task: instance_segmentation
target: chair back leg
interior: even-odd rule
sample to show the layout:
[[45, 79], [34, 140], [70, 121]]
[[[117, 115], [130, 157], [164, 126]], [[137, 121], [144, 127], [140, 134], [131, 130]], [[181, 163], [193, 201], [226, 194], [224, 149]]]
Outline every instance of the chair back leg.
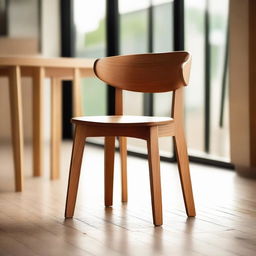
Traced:
[[84, 148], [86, 136], [85, 137], [84, 127], [78, 125], [75, 129], [73, 145], [71, 160], [69, 177], [67, 194], [66, 201], [65, 217], [68, 218], [72, 218], [74, 214], [74, 210], [77, 196], [77, 193], [79, 181], [81, 167]]
[[105, 206], [112, 206], [113, 202], [113, 188], [114, 168], [114, 164], [115, 144], [115, 137], [111, 137], [113, 136], [109, 137], [105, 137], [105, 142], [104, 161], [104, 179], [105, 189]]
[[174, 137], [174, 141], [177, 157], [179, 172], [181, 183], [183, 194], [184, 201], [186, 209], [187, 216], [193, 217], [196, 215], [194, 202], [193, 195], [191, 180], [190, 175], [189, 163], [187, 151], [187, 147], [184, 134], [182, 127], [181, 126], [178, 130], [177, 128], [177, 133]]
[[122, 193], [121, 198], [122, 202], [127, 202], [128, 200], [127, 175], [127, 138], [125, 137], [119, 137], [120, 151], [121, 169], [121, 183]]

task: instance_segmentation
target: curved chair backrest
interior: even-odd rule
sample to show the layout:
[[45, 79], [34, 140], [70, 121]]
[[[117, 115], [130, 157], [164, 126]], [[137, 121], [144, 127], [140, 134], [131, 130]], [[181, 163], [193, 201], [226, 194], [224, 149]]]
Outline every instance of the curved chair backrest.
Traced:
[[157, 53], [141, 54], [106, 57], [101, 59], [97, 59], [94, 64], [94, 71], [97, 77], [108, 84], [117, 88], [125, 90], [150, 93], [157, 92], [164, 92], [173, 91], [188, 84], [190, 71], [191, 57], [188, 52], [178, 51], [179, 52]]

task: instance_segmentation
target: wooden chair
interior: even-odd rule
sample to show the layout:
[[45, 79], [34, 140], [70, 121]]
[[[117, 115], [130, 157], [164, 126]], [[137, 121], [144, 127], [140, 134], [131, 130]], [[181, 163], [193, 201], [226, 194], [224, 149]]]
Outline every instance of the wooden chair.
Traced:
[[[182, 87], [188, 84], [191, 64], [191, 58], [188, 52], [172, 52], [168, 53], [131, 55], [123, 56], [108, 57], [96, 60], [94, 64], [94, 71], [97, 77], [115, 88], [115, 116], [92, 116], [73, 118], [72, 121], [75, 125], [75, 131], [68, 186], [66, 203], [65, 218], [73, 218], [83, 153], [86, 137], [105, 137], [105, 206], [112, 206], [113, 190], [114, 156], [115, 146], [115, 137], [119, 137], [121, 158], [122, 196], [122, 201], [127, 201], [127, 184], [126, 161], [127, 154], [126, 147], [126, 137], [133, 137], [147, 140], [152, 205], [153, 221], [156, 226], [162, 225], [162, 205], [160, 171], [160, 162], [158, 142], [158, 137], [169, 136], [173, 136], [175, 145], [182, 188], [186, 211], [188, 216], [195, 216], [195, 211], [191, 181], [190, 177], [189, 164], [183, 126], [183, 104]], [[122, 90], [125, 90], [148, 93], [173, 91], [172, 117], [124, 116], [122, 105]]]

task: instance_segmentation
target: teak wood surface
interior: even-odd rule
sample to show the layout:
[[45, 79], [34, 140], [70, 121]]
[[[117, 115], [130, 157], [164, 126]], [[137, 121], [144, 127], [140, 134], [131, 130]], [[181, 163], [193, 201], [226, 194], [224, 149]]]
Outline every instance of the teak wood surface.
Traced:
[[93, 69], [93, 60], [89, 59], [67, 58], [53, 58], [31, 57], [13, 57], [0, 57], [0, 76], [7, 76], [9, 81], [11, 112], [12, 134], [14, 157], [16, 191], [22, 191], [23, 155], [23, 133], [22, 129], [23, 123], [22, 112], [21, 91], [22, 87], [21, 82], [21, 77], [31, 77], [33, 82], [32, 92], [33, 102], [33, 176], [42, 176], [43, 164], [43, 93], [44, 79], [48, 76], [51, 80], [51, 168], [50, 179], [57, 179], [59, 175], [61, 131], [61, 80], [73, 80], [73, 116], [81, 116], [80, 79], [84, 77], [94, 76]]
[[[188, 157], [183, 125], [183, 86], [188, 85], [191, 61], [191, 56], [186, 52], [170, 52], [172, 53], [131, 55], [110, 57], [96, 60], [94, 64], [94, 71], [98, 78], [114, 87], [116, 91], [115, 96], [115, 116], [94, 116], [73, 118], [72, 121], [75, 125], [76, 129], [71, 160], [69, 183], [67, 193], [65, 217], [69, 218], [73, 217], [78, 188], [78, 184], [82, 159], [83, 145], [87, 137], [105, 137], [105, 206], [112, 206], [113, 196], [114, 159], [115, 143], [115, 137], [119, 137], [121, 157], [121, 172], [122, 194], [122, 201], [126, 203], [127, 199], [126, 137], [132, 137], [142, 139], [147, 141], [151, 194], [151, 200], [154, 226], [162, 225], [162, 205], [159, 149], [158, 142], [158, 138], [164, 136], [173, 136], [175, 144], [181, 183], [186, 210], [188, 216], [196, 216], [189, 167]], [[122, 104], [122, 90], [127, 90], [141, 92], [162, 92], [173, 91], [172, 117], [124, 116]]]

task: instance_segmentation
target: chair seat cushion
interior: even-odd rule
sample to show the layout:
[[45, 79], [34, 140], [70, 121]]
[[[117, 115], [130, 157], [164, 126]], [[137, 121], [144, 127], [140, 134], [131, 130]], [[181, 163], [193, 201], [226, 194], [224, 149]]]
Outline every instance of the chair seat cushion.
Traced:
[[72, 118], [72, 123], [91, 125], [96, 126], [94, 125], [101, 126], [145, 126], [162, 125], [170, 123], [174, 122], [173, 121], [173, 119], [169, 117], [162, 117], [140, 116], [134, 116], [120, 115], [116, 115], [114, 116], [87, 116]]

